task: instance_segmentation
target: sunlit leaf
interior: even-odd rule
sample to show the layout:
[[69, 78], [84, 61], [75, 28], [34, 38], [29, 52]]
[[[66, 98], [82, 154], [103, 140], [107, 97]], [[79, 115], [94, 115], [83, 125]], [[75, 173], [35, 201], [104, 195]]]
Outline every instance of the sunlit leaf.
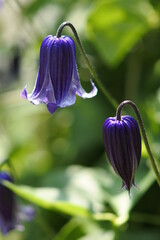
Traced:
[[[27, 186], [19, 186], [6, 182], [5, 184], [13, 191], [18, 195], [23, 198], [37, 205], [47, 209], [59, 211], [70, 215], [85, 216], [95, 216], [98, 220], [100, 215], [103, 219], [103, 212], [106, 213], [108, 212], [103, 205], [107, 202], [111, 206], [118, 216], [122, 218], [120, 221], [126, 221], [128, 217], [130, 211], [151, 185], [154, 182], [155, 178], [152, 172], [148, 168], [144, 167], [143, 168], [138, 176], [137, 185], [138, 183], [138, 189], [133, 189], [131, 193], [131, 197], [129, 197], [128, 193], [125, 189], [120, 191], [121, 180], [112, 173], [107, 169], [95, 168], [92, 169], [79, 166], [73, 166], [54, 172], [48, 175], [45, 182], [49, 187], [34, 188]], [[112, 218], [108, 220], [112, 221]]]
[[91, 13], [88, 19], [88, 33], [89, 37], [93, 42], [99, 53], [105, 62], [111, 65], [117, 65], [140, 39], [149, 31], [153, 28], [158, 26], [158, 18], [157, 14], [151, 5], [148, 0], [132, 0], [128, 1], [124, 0], [117, 0], [111, 1], [99, 1]]
[[59, 211], [63, 213], [71, 215], [84, 216], [89, 216], [89, 212], [86, 206], [84, 206], [84, 203], [80, 201], [77, 197], [68, 200], [66, 194], [55, 188], [35, 188], [27, 186], [17, 186], [14, 184], [5, 181], [4, 184], [14, 192], [21, 197], [37, 205], [46, 209], [55, 210]]

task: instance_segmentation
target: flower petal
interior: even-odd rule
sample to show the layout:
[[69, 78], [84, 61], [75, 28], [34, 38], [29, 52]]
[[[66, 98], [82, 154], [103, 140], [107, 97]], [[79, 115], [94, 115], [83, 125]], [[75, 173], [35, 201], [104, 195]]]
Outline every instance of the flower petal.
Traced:
[[76, 62], [75, 45], [72, 46], [73, 62], [73, 67], [72, 82], [71, 84], [72, 92], [74, 92], [79, 96], [85, 99], [86, 98], [91, 98], [97, 95], [98, 90], [97, 89], [94, 83], [91, 80], [92, 89], [90, 93], [87, 93], [82, 87], [80, 83], [80, 82], [77, 66]]
[[90, 93], [87, 93], [82, 87], [80, 83], [79, 84], [79, 85], [76, 92], [77, 95], [85, 99], [87, 98], [91, 98], [97, 95], [98, 90], [93, 82], [90, 80], [91, 81], [92, 89]]
[[27, 93], [26, 86], [21, 93], [21, 97], [25, 99], [27, 99]]
[[60, 108], [59, 107], [57, 104], [49, 102], [47, 105], [47, 107], [48, 111], [52, 114], [58, 109], [56, 108]]
[[37, 96], [41, 90], [42, 92], [43, 88], [45, 90], [46, 85], [45, 83], [48, 79], [48, 72], [50, 57], [50, 50], [53, 40], [54, 42], [55, 37], [52, 36], [52, 35], [48, 35], [43, 41], [41, 45], [40, 52], [40, 63], [38, 75], [34, 90], [33, 89], [32, 95], [31, 93], [32, 98]]
[[50, 74], [53, 87], [55, 95], [55, 99], [57, 104], [60, 105], [68, 93], [69, 88], [71, 83], [72, 77], [73, 65], [72, 46], [73, 43], [69, 37], [65, 37], [61, 37], [56, 39], [52, 45], [51, 47], [50, 54]]
[[54, 101], [54, 95], [53, 86], [52, 86], [50, 77], [49, 72], [50, 52], [50, 48], [52, 44], [55, 39], [56, 38], [50, 35], [43, 40], [43, 41], [41, 45], [40, 54], [40, 64], [37, 79], [34, 89], [31, 94], [27, 94], [26, 87], [25, 88], [22, 92], [21, 94], [22, 98], [26, 98], [31, 102], [34, 104], [46, 103], [49, 101]]

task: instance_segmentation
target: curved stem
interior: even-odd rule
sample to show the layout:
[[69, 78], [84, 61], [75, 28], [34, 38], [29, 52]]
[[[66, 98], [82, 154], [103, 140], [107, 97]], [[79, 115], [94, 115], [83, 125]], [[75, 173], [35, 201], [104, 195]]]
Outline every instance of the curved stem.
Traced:
[[107, 213], [97, 213], [93, 215], [93, 219], [97, 221], [109, 221], [113, 223], [115, 225], [113, 226], [118, 226], [122, 225], [127, 222], [129, 217], [128, 215], [118, 216], [113, 213], [109, 213], [109, 212]]
[[81, 52], [82, 56], [83, 56], [86, 63], [88, 67], [91, 74], [95, 80], [97, 84], [105, 96], [114, 108], [116, 109], [118, 104], [117, 102], [105, 88], [100, 80], [97, 75], [88, 58], [86, 54], [84, 49], [77, 32], [74, 26], [69, 22], [63, 22], [59, 27], [56, 34], [57, 38], [61, 37], [62, 31], [65, 26], [69, 26], [71, 29], [74, 35]]
[[109, 221], [113, 222], [119, 217], [117, 216], [113, 213], [107, 213], [109, 212], [105, 213], [96, 213], [92, 216], [94, 220], [99, 221]]
[[138, 119], [141, 130], [146, 148], [147, 151], [150, 159], [151, 164], [156, 176], [157, 181], [160, 187], [160, 174], [157, 167], [153, 156], [150, 148], [146, 133], [144, 126], [139, 110], [136, 105], [135, 103], [130, 100], [126, 100], [122, 102], [118, 107], [116, 112], [116, 116], [117, 120], [121, 120], [121, 112], [122, 108], [126, 105], [130, 105], [132, 107], [136, 114], [137, 118]]

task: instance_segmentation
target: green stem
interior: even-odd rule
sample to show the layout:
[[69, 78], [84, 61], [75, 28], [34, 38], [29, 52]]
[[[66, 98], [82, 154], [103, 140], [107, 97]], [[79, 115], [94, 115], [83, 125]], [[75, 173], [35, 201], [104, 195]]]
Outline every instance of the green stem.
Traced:
[[116, 100], [113, 97], [107, 90], [103, 85], [96, 73], [89, 60], [86, 54], [84, 49], [77, 32], [74, 26], [69, 22], [63, 22], [59, 27], [56, 35], [58, 38], [61, 37], [62, 31], [65, 26], [69, 26], [71, 29], [74, 35], [81, 52], [82, 56], [83, 56], [86, 63], [88, 67], [91, 74], [95, 80], [97, 84], [105, 96], [111, 104], [112, 105], [114, 109], [116, 109], [118, 104]]
[[121, 120], [121, 112], [122, 108], [126, 105], [130, 105], [133, 109], [135, 112], [141, 128], [141, 132], [143, 136], [144, 141], [149, 157], [152, 167], [156, 176], [157, 181], [160, 187], [160, 174], [156, 165], [156, 163], [152, 154], [147, 137], [143, 122], [138, 108], [137, 107], [135, 103], [130, 100], [125, 100], [127, 101], [124, 101], [118, 106], [116, 114], [117, 118], [117, 120]]
[[93, 219], [97, 221], [108, 221], [113, 222], [111, 223], [115, 226], [118, 226], [122, 225], [128, 221], [129, 216], [127, 215], [122, 216], [118, 216], [113, 213], [97, 213], [93, 215]]

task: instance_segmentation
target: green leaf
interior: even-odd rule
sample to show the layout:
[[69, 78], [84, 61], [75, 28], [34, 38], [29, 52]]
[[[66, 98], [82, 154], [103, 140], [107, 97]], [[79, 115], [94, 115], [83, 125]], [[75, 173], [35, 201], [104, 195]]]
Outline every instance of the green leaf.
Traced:
[[[45, 187], [37, 188], [26, 186], [19, 186], [5, 181], [5, 185], [9, 188], [16, 194], [25, 199], [43, 208], [51, 210], [55, 210], [69, 215], [89, 217], [97, 220], [116, 221], [117, 224], [121, 224], [128, 220], [129, 214], [131, 210], [149, 188], [155, 180], [152, 170], [148, 169], [142, 160], [138, 173], [136, 176], [136, 182], [138, 185], [138, 189], [132, 189], [131, 196], [130, 198], [126, 190], [120, 190], [121, 179], [109, 170], [109, 165], [106, 169], [98, 168], [90, 168], [79, 166], [71, 166], [65, 169], [56, 170], [47, 176], [44, 183], [45, 186], [53, 186], [51, 187]], [[106, 208], [106, 202], [111, 207], [116, 214], [116, 216]], [[117, 214], [118, 218], [116, 219]]]
[[91, 13], [88, 19], [88, 36], [93, 42], [99, 53], [104, 61], [112, 66], [119, 64], [125, 56], [142, 37], [149, 31], [153, 28], [158, 26], [158, 15], [151, 5], [148, 0], [132, 0], [128, 1], [124, 0], [117, 0], [111, 1], [99, 1]]
[[51, 210], [56, 210], [63, 213], [75, 216], [89, 216], [89, 211], [79, 199], [70, 199], [70, 201], [67, 200], [67, 198], [63, 192], [58, 189], [54, 188], [35, 188], [27, 186], [18, 186], [14, 184], [7, 181], [3, 181], [4, 185], [14, 192], [14, 193], [27, 200], [43, 208]]

